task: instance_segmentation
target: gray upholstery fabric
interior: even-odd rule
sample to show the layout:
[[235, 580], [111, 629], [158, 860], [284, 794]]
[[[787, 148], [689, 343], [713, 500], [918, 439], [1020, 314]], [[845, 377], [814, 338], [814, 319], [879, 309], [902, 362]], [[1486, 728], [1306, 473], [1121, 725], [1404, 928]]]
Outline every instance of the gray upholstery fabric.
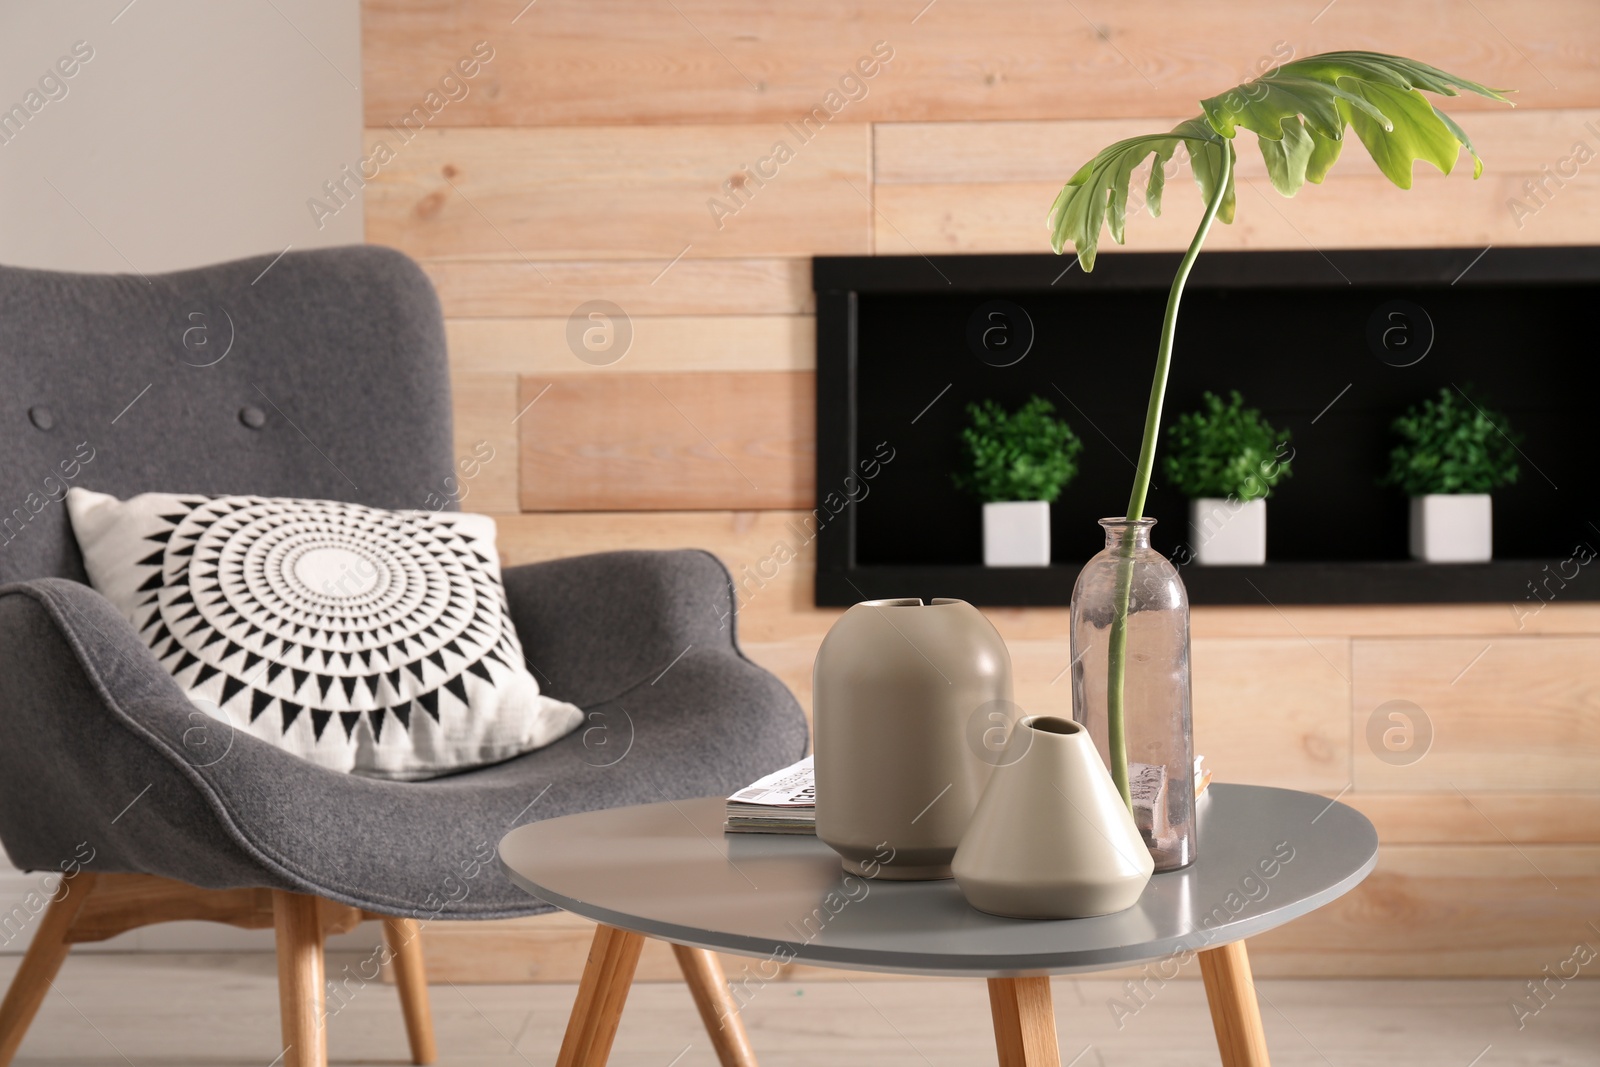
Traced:
[[[454, 472], [447, 363], [440, 309], [430, 284], [415, 263], [393, 250], [364, 246], [260, 257], [168, 275], [91, 275], [0, 268], [0, 583], [50, 575], [86, 580], [60, 497], [69, 483], [125, 497], [144, 491], [258, 494], [346, 500], [378, 507], [420, 509]], [[69, 482], [60, 471], [85, 441], [94, 455]], [[240, 419], [248, 408], [265, 417], [258, 429]], [[47, 431], [29, 416], [47, 410]]]
[[[59, 503], [49, 505], [0, 554], [0, 575], [21, 580], [0, 589], [0, 836], [13, 862], [27, 869], [54, 869], [85, 841], [96, 850], [90, 870], [151, 872], [209, 887], [267, 886], [313, 893], [385, 913], [424, 918], [497, 918], [547, 910], [508, 882], [489, 858], [501, 835], [519, 823], [597, 807], [725, 792], [802, 756], [807, 736], [799, 707], [781, 683], [738, 653], [731, 580], [713, 556], [693, 551], [608, 553], [506, 569], [509, 602], [532, 667], [549, 693], [584, 706], [590, 721], [560, 743], [495, 766], [422, 783], [385, 782], [328, 772], [199, 715], [119, 614], [96, 592], [71, 578], [81, 573]], [[77, 483], [126, 495], [154, 488], [320, 496], [413, 507], [428, 483], [449, 469], [448, 389], [432, 291], [408, 260], [382, 250], [352, 249], [286, 256], [265, 277], [292, 265], [284, 289], [335, 321], [331, 337], [354, 341], [353, 310], [319, 306], [325, 283], [375, 314], [414, 321], [373, 326], [392, 343], [357, 345], [363, 369], [288, 307], [253, 312], [299, 337], [301, 346], [260, 343], [253, 378], [293, 400], [295, 420], [363, 490], [352, 490], [293, 430], [231, 442], [243, 393], [208, 383], [173, 405], [187, 406], [189, 434], [110, 436], [122, 458], [86, 464]], [[88, 301], [100, 316], [149, 311], [140, 279], [77, 278], [94, 300], [76, 296], [71, 276], [0, 270], [0, 376], [15, 389], [2, 401], [0, 441], [34, 460], [50, 451], [18, 439], [54, 436], [29, 422], [27, 385], [50, 391], [57, 426], [81, 433], [139, 377], [156, 375], [152, 345], [136, 356], [101, 355], [110, 368], [123, 358], [143, 362], [139, 374], [108, 370], [98, 380], [75, 354], [74, 391], [44, 385], [43, 358], [42, 327], [16, 318], [65, 318]], [[328, 395], [363, 377], [383, 380], [367, 409], [345, 395], [348, 418], [366, 430], [343, 428]], [[77, 324], [70, 332], [115, 350], [113, 326]], [[268, 260], [212, 269], [246, 285]], [[30, 483], [9, 464], [0, 480], [9, 489]]]

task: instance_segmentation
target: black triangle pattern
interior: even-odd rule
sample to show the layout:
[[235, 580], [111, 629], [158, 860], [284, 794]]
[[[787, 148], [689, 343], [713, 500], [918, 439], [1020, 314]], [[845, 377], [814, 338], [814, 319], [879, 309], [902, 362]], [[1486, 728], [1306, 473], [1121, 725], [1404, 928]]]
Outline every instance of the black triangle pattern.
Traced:
[[436, 723], [439, 722], [438, 699], [437, 689], [417, 695], [416, 700]]
[[231, 675], [225, 675], [222, 690], [222, 696], [218, 706], [223, 706], [247, 686], [243, 680]]
[[261, 690], [252, 690], [250, 720], [253, 724], [265, 711], [275, 699], [271, 693]]

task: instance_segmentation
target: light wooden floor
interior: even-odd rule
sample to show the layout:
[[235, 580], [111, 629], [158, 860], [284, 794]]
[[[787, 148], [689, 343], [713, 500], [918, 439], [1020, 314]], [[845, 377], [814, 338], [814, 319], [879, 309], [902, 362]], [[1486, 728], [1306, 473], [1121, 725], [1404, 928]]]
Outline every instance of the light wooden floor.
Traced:
[[[1522, 981], [1265, 981], [1260, 984], [1266, 1028], [1275, 1067], [1592, 1067], [1600, 1062], [1600, 981], [1569, 982], [1520, 1032], [1507, 1001], [1525, 991]], [[117, 1067], [228, 1065], [267, 1067], [279, 1050], [274, 963], [266, 953], [192, 955], [84, 954], [68, 960], [18, 1056], [18, 1065]], [[982, 981], [874, 980], [769, 984], [745, 1010], [752, 1037], [765, 1067], [939, 1067], [994, 1063], [989, 1011]], [[1168, 984], [1119, 1030], [1107, 1002], [1125, 992], [1121, 981], [1057, 979], [1055, 997], [1064, 1061], [1079, 1067], [1188, 1067], [1218, 1063], [1201, 984], [1183, 979]], [[440, 986], [431, 990], [443, 1065], [527, 1067], [553, 1063], [574, 991], [572, 986]], [[636, 985], [628, 1003], [611, 1062], [618, 1067], [714, 1067], [715, 1062], [686, 990], [678, 983]], [[335, 1064], [408, 1063], [397, 998], [391, 985], [347, 985], [344, 1006], [329, 1022], [329, 1050]], [[329, 954], [330, 979], [361, 959], [360, 955]], [[0, 957], [0, 980], [9, 981], [17, 959]]]

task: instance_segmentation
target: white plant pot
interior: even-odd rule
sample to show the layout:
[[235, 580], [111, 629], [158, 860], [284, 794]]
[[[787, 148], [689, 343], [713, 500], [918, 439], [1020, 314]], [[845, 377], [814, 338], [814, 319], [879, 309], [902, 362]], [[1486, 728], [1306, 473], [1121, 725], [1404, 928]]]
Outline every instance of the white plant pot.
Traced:
[[1194, 548], [1197, 562], [1203, 565], [1260, 565], [1266, 562], [1266, 499], [1243, 502], [1230, 498], [1198, 498], [1190, 501], [1190, 544]]
[[1014, 501], [983, 504], [984, 561], [987, 566], [1048, 566], [1050, 562], [1050, 504], [1044, 501]]
[[1487, 494], [1434, 494], [1410, 498], [1409, 546], [1411, 558], [1433, 563], [1489, 562], [1492, 557], [1492, 497]]

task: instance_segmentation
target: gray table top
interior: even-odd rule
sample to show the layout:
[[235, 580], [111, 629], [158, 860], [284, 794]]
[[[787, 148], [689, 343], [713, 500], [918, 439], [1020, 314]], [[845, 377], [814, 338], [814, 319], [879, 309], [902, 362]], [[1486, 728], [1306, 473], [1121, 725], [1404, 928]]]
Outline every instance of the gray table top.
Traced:
[[1217, 784], [1201, 798], [1197, 862], [1183, 870], [1155, 875], [1137, 905], [1123, 912], [1089, 919], [1036, 921], [994, 917], [969, 907], [954, 882], [872, 882], [843, 874], [837, 854], [813, 837], [723, 833], [724, 800], [708, 798], [581, 813], [517, 827], [500, 842], [500, 862], [513, 880], [536, 897], [596, 921], [676, 943], [787, 962], [903, 973], [994, 977], [1093, 971], [1184, 954], [1236, 941], [1288, 922], [1339, 897], [1359, 883], [1376, 864], [1378, 840], [1372, 824], [1356, 810], [1313, 794], [1271, 787]]

